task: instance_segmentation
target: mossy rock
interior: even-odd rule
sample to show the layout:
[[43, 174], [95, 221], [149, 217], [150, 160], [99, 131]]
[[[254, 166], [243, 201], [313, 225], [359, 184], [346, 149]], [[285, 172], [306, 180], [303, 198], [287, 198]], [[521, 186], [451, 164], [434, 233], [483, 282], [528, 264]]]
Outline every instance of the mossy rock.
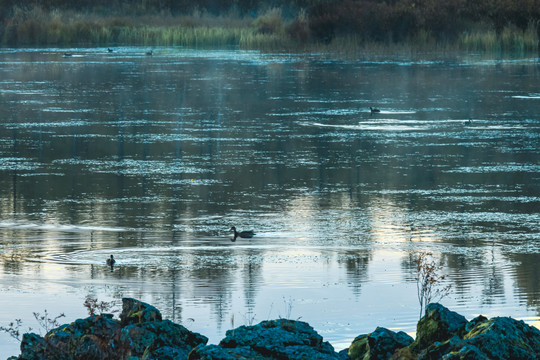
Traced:
[[413, 338], [401, 331], [397, 333], [382, 327], [377, 327], [375, 331], [369, 334], [360, 336], [355, 339], [349, 348], [348, 355], [351, 360], [388, 359], [400, 349], [408, 346], [413, 342]]
[[132, 298], [122, 298], [122, 313], [120, 314], [120, 318], [122, 327], [123, 327], [129, 324], [135, 324], [162, 320], [162, 316], [159, 310], [153, 306], [149, 304], [143, 302]]
[[369, 356], [369, 348], [368, 335], [363, 335], [354, 339], [348, 351], [348, 354], [351, 360], [362, 360], [368, 356]]
[[465, 331], [465, 328], [468, 322], [464, 316], [450, 310], [438, 303], [433, 303], [427, 305], [425, 315], [417, 324], [417, 333], [415, 341], [411, 346], [412, 352], [420, 353], [420, 351], [437, 342], [444, 342], [455, 336], [462, 336]]

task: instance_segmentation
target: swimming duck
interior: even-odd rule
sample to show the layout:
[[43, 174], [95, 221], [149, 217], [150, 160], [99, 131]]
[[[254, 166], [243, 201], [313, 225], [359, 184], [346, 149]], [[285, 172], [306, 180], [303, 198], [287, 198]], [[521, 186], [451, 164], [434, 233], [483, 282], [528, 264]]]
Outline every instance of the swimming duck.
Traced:
[[109, 53], [112, 53], [113, 51], [113, 49], [109, 48], [107, 49]]
[[246, 238], [250, 238], [256, 235], [253, 230], [237, 232], [236, 227], [233, 226], [233, 227], [229, 230], [234, 232], [234, 239], [238, 238], [236, 237]]
[[372, 113], [380, 113], [380, 110], [376, 108], [370, 107], [371, 114]]
[[153, 50], [150, 50], [146, 52], [147, 57], [148, 56], [152, 56], [153, 54]]
[[115, 263], [116, 262], [113, 256], [114, 255], [110, 255], [110, 258], [107, 259], [106, 262], [107, 265], [112, 267]]
[[468, 125], [472, 125], [472, 119], [468, 119], [468, 120], [463, 123], [463, 124], [467, 126]]

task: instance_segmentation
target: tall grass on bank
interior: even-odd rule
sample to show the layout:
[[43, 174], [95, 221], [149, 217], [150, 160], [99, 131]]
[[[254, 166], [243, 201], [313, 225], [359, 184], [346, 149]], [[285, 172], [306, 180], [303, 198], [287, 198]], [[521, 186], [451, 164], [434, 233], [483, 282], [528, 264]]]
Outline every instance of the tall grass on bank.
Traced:
[[538, 33], [533, 26], [529, 26], [524, 32], [513, 27], [506, 27], [499, 36], [495, 31], [491, 30], [478, 31], [470, 33], [465, 33], [461, 35], [457, 43], [457, 47], [468, 51], [494, 52], [511, 52], [524, 53], [538, 51], [539, 41]]
[[345, 53], [349, 55], [369, 53], [376, 54], [387, 54], [392, 57], [392, 54], [411, 55], [429, 52], [452, 52], [459, 51], [498, 54], [502, 53], [516, 55], [536, 54], [540, 49], [539, 37], [534, 29], [530, 29], [524, 32], [509, 26], [498, 36], [495, 31], [489, 30], [462, 33], [454, 42], [444, 42], [438, 41], [426, 32], [421, 32], [400, 42], [384, 41], [373, 41], [369, 42], [362, 40], [361, 36], [349, 35], [337, 36], [328, 44], [319, 43], [309, 44], [305, 48], [309, 50], [321, 52], [327, 51]]
[[231, 29], [225, 28], [208, 28], [204, 27], [188, 28], [178, 26], [176, 27], [168, 27], [164, 28], [152, 26], [145, 26], [141, 27], [127, 28], [120, 29], [119, 33], [111, 37], [104, 43], [133, 44], [155, 46], [168, 46], [219, 47], [238, 44], [243, 34], [247, 30], [236, 28]]
[[244, 17], [232, 13], [219, 16], [196, 12], [190, 15], [174, 16], [169, 15], [125, 16], [110, 16], [91, 14], [82, 14], [71, 11], [46, 11], [36, 6], [29, 10], [15, 7], [13, 13], [0, 29], [0, 45], [21, 46], [70, 46], [74, 45], [103, 46], [132, 45], [160, 46], [213, 47], [235, 46], [244, 49], [298, 51], [326, 51], [352, 53], [366, 51], [388, 52], [397, 50], [401, 52], [453, 50], [460, 50], [480, 52], [502, 52], [525, 53], [537, 51], [539, 46], [538, 23], [531, 23], [525, 31], [509, 25], [498, 34], [486, 24], [473, 30], [464, 31], [451, 41], [442, 42], [436, 35], [424, 30], [419, 30], [396, 42], [391, 32], [386, 36], [379, 36], [379, 41], [367, 40], [361, 33], [353, 32], [337, 34], [331, 41], [320, 41], [312, 34], [308, 17], [305, 11], [300, 11], [294, 19], [286, 19], [278, 8], [271, 8], [255, 17], [250, 16]]

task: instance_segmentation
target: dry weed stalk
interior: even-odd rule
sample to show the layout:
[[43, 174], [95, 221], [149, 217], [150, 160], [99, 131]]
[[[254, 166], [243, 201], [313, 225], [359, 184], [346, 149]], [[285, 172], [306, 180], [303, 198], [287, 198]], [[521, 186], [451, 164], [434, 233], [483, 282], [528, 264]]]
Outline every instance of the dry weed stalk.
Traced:
[[450, 293], [451, 284], [444, 285], [445, 275], [438, 274], [442, 267], [438, 265], [432, 259], [433, 254], [429, 252], [421, 252], [415, 261], [417, 273], [417, 293], [420, 306], [420, 318], [421, 318], [426, 307], [430, 303], [439, 301]]

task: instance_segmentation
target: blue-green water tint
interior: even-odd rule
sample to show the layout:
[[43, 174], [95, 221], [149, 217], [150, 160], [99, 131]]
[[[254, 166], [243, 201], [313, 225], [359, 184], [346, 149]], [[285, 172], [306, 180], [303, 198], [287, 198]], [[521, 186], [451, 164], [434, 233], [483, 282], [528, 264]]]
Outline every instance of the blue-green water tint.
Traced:
[[[2, 325], [21, 317], [27, 325], [36, 328], [31, 311], [65, 312], [68, 321], [86, 315], [82, 304], [86, 295], [109, 301], [129, 295], [154, 304], [167, 317], [206, 335], [216, 344], [228, 328], [282, 316], [307, 321], [339, 350], [356, 336], [382, 326], [414, 333], [418, 312], [413, 254], [428, 250], [440, 261], [453, 292], [442, 303], [470, 318], [478, 314], [509, 315], [538, 324], [540, 289], [540, 114], [539, 64], [537, 59], [485, 60], [465, 56], [433, 61], [396, 60], [340, 60], [321, 55], [287, 55], [242, 51], [201, 51], [158, 47], [150, 58], [144, 48], [118, 48], [111, 54], [105, 49], [68, 49], [74, 56], [63, 58], [64, 49], [4, 49], [0, 51], [0, 304]], [[17, 354], [17, 343], [0, 333], [0, 356]], [[240, 230], [255, 230], [257, 237], [232, 241], [228, 231], [233, 224]], [[113, 253], [118, 264], [111, 273], [104, 260]], [[381, 113], [371, 115], [369, 106], [380, 108]]]

